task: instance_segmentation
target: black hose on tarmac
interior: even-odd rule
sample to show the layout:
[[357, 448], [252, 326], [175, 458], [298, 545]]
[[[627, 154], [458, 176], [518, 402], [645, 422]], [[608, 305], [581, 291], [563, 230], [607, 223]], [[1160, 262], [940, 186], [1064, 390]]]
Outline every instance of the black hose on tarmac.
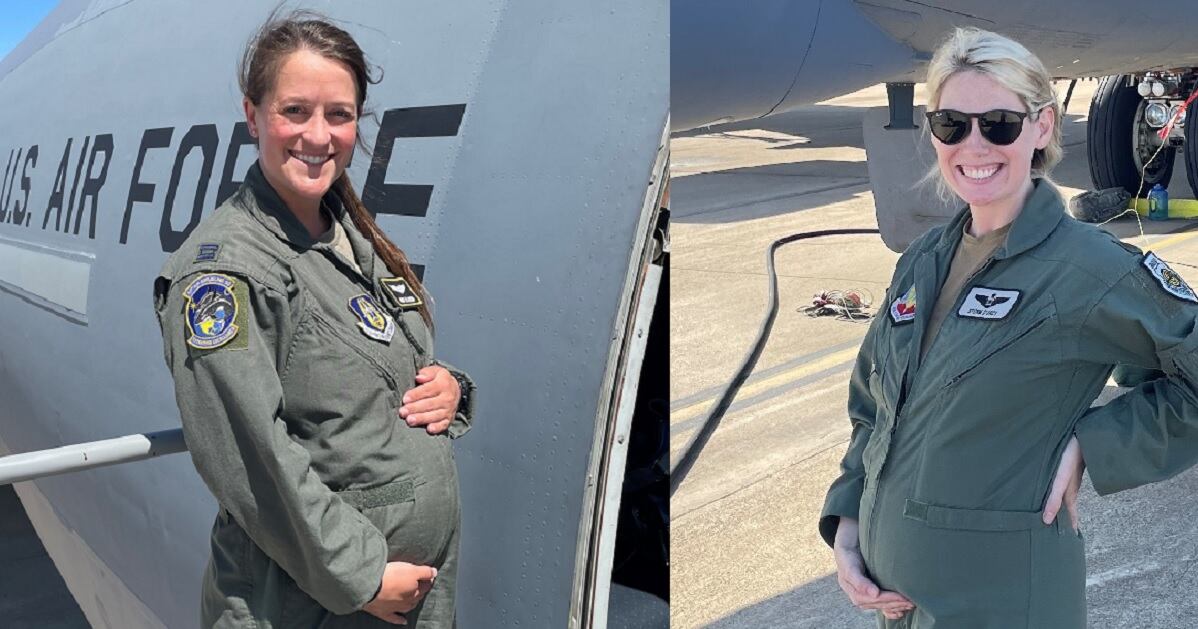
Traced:
[[779, 307], [778, 300], [777, 279], [774, 261], [775, 251], [782, 246], [797, 241], [837, 235], [876, 234], [881, 233], [876, 229], [832, 229], [798, 233], [777, 240], [772, 243], [766, 253], [767, 273], [769, 280], [767, 312], [763, 320], [757, 337], [737, 372], [710, 411], [703, 423], [683, 448], [680, 458], [670, 471], [670, 496], [672, 497], [688, 473], [741, 387], [752, 372], [766, 344]]

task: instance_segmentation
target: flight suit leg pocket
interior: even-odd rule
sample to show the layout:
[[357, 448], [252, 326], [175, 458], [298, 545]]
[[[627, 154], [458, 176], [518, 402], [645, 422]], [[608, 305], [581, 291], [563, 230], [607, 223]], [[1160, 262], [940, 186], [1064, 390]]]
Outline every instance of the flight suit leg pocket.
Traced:
[[211, 558], [214, 573], [220, 581], [218, 585], [222, 588], [250, 588], [250, 582], [245, 575], [250, 558], [250, 554], [253, 543], [249, 536], [231, 516], [222, 507], [212, 528], [211, 541]]
[[1031, 544], [1033, 561], [1029, 568], [1030, 598], [1029, 610], [1033, 621], [1032, 626], [1057, 627], [1064, 629], [1083, 629], [1086, 625], [1085, 577], [1086, 576], [1084, 539], [1079, 532], [1074, 531], [1067, 512], [1063, 508], [1053, 525], [1042, 527], [1032, 532]]
[[255, 617], [249, 606], [254, 594], [254, 585], [249, 575], [250, 547], [252, 543], [247, 534], [222, 509], [213, 525], [210, 540], [211, 552], [201, 587], [201, 626], [231, 629], [255, 626]]
[[280, 594], [282, 619], [281, 626], [286, 627], [310, 627], [314, 629], [324, 629], [333, 615], [299, 587], [282, 569], [275, 566], [279, 574], [278, 587]]
[[419, 565], [436, 566], [443, 556], [443, 551], [456, 525], [456, 511], [445, 488], [419, 477], [409, 477], [373, 489], [351, 492], [338, 492], [341, 497], [358, 509], [386, 538], [388, 546], [388, 561], [401, 561]]
[[251, 542], [246, 557], [246, 561], [241, 572], [252, 582], [252, 590], [245, 600], [254, 623], [246, 626], [255, 628], [281, 626], [319, 628], [330, 613], [306, 593], [282, 567], [259, 547]]
[[904, 517], [922, 522], [928, 527], [961, 530], [997, 532], [1029, 530], [1039, 528], [1048, 528], [1042, 523], [1040, 512], [999, 510], [982, 510], [940, 506], [911, 499], [905, 501]]
[[1052, 625], [1026, 624], [1029, 597], [1028, 573], [1035, 559], [1029, 539], [1038, 530], [1048, 530], [1036, 512], [973, 509], [942, 506], [907, 498], [904, 504], [903, 518], [907, 523], [903, 539], [907, 541], [889, 550], [889, 569], [902, 575], [894, 585], [913, 601], [923, 601], [929, 610], [935, 610], [936, 627], [1046, 627]]

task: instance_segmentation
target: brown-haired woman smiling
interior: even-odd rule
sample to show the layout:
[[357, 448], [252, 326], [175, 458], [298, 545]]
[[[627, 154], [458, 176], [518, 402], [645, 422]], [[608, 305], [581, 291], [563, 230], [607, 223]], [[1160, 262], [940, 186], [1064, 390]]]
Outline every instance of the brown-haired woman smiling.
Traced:
[[166, 264], [155, 286], [156, 305], [187, 442], [196, 468], [220, 504], [202, 596], [202, 624], [206, 627], [363, 627], [389, 623], [438, 629], [453, 626], [459, 511], [456, 470], [449, 441], [469, 428], [471, 383], [465, 375], [434, 362], [428, 297], [400, 250], [381, 232], [358, 198], [345, 171], [359, 136], [357, 126], [371, 81], [364, 54], [349, 34], [315, 15], [297, 14], [268, 22], [245, 50], [240, 78], [249, 133], [258, 140], [259, 157], [238, 193], [199, 226]]

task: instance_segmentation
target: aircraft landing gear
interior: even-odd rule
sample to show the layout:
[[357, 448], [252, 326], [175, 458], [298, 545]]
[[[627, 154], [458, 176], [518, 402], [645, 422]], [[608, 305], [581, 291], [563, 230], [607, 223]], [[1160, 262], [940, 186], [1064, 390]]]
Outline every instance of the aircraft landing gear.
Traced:
[[[1184, 133], [1185, 141], [1184, 146], [1184, 158], [1187, 180], [1192, 191], [1198, 191], [1198, 117], [1196, 117], [1194, 125], [1185, 124]], [[1190, 116], [1188, 108], [1182, 119], [1183, 122], [1188, 120]], [[1198, 107], [1198, 101], [1191, 104], [1191, 107]]]
[[[1111, 75], [1101, 79], [1090, 106], [1088, 124], [1088, 156], [1092, 181], [1096, 189], [1122, 187], [1133, 195], [1144, 196], [1156, 183], [1166, 187], [1171, 179], [1176, 155], [1176, 148], [1168, 145], [1149, 163], [1144, 175], [1143, 187], [1139, 186], [1144, 165], [1160, 146], [1161, 141], [1146, 121], [1145, 112], [1148, 103], [1124, 75]], [[1192, 183], [1198, 177], [1198, 173], [1186, 172]], [[1198, 157], [1188, 162], [1198, 165]], [[1198, 149], [1186, 148], [1187, 152]]]

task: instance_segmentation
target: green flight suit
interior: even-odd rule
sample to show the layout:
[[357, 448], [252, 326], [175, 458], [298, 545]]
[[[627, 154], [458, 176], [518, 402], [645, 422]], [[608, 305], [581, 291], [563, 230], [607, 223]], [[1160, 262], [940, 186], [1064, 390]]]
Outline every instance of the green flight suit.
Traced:
[[[203, 221], [166, 263], [155, 285], [155, 306], [163, 334], [166, 362], [172, 373], [186, 441], [195, 466], [221, 507], [212, 531], [211, 558], [202, 584], [201, 621], [203, 627], [391, 627], [359, 609], [375, 597], [388, 560], [437, 566], [440, 575], [420, 606], [407, 615], [409, 627], [446, 628], [453, 627], [459, 520], [458, 482], [450, 438], [466, 432], [473, 412], [469, 401], [462, 405], [447, 434], [429, 435], [423, 427], [410, 427], [397, 415], [403, 393], [415, 386], [415, 373], [433, 361], [433, 337], [416, 309], [408, 285], [395, 279], [330, 194], [324, 201], [348, 234], [361, 275], [324, 243], [313, 240], [253, 164], [240, 191]], [[462, 372], [449, 368], [465, 385], [462, 400], [473, 400], [472, 385]]]
[[[967, 208], [948, 225], [923, 234], [899, 259], [883, 308], [870, 326], [851, 377], [848, 411], [854, 429], [841, 473], [828, 492], [820, 523], [821, 536], [831, 546], [840, 516], [859, 519], [861, 550], [869, 573], [881, 588], [905, 594], [917, 607], [901, 621], [887, 621], [878, 613], [879, 626], [930, 629], [1085, 628], [1085, 562], [1083, 537], [1073, 532], [1064, 508], [1052, 527], [1041, 523], [1041, 514], [1065, 444], [1076, 430], [1095, 488], [1104, 494], [1167, 478], [1198, 461], [1198, 298], [1171, 270], [1101, 230], [1066, 217], [1060, 195], [1051, 184], [1040, 180], [1010, 229], [1006, 243], [969, 279], [922, 361], [918, 344], [957, 245]], [[1159, 376], [1100, 409], [1089, 409], [1117, 363], [1157, 371]]]

